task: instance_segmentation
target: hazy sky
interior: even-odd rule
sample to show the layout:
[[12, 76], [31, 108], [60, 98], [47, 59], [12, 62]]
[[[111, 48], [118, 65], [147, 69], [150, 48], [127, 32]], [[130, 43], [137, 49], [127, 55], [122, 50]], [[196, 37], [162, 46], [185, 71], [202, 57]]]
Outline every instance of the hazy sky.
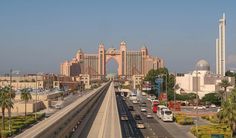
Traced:
[[150, 54], [160, 57], [164, 59], [167, 67], [173, 72], [184, 72], [192, 70], [197, 60], [204, 58], [209, 62], [213, 71], [215, 70], [215, 40], [218, 36], [218, 21], [222, 16], [225, 11], [227, 22], [227, 43], [227, 67], [236, 68], [236, 0], [197, 0], [193, 1], [187, 0], [147, 0], [119, 0], [115, 1], [109, 0], [106, 1], [102, 0], [93, 1], [89, 0], [83, 1], [40, 0], [36, 1], [18, 0], [13, 1], [5, 0], [0, 0], [0, 73], [8, 72], [10, 68], [24, 72], [50, 72], [59, 73], [59, 64], [65, 60], [70, 60], [75, 54], [80, 47], [86, 52], [93, 53], [97, 52], [99, 42], [103, 42], [106, 48], [111, 47], [118, 48], [121, 41], [125, 39], [129, 50], [138, 50], [143, 44], [147, 45]]

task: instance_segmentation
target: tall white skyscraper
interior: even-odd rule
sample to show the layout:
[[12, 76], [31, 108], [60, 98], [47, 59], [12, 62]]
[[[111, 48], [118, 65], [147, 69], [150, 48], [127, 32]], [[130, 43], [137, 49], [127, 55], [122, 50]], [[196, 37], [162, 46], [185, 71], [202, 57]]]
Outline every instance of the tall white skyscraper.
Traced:
[[223, 14], [223, 16], [219, 21], [219, 38], [216, 39], [216, 74], [220, 75], [225, 76], [225, 35], [226, 21], [225, 14]]

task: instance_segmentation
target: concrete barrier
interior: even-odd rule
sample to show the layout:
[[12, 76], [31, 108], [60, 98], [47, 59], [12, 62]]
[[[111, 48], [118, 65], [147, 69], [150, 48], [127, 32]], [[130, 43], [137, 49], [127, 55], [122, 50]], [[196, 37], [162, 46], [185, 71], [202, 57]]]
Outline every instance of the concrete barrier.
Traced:
[[111, 83], [111, 84], [106, 95], [102, 104], [99, 110], [92, 126], [88, 135], [88, 138], [121, 138], [122, 136], [120, 122], [117, 106], [115, 92], [113, 83]]

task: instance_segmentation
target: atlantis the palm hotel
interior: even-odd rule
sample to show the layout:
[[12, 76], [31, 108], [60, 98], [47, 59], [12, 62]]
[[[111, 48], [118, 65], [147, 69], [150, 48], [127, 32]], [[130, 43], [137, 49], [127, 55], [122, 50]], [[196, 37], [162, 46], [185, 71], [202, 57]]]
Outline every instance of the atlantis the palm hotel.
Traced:
[[67, 76], [76, 78], [74, 80], [82, 81], [86, 86], [90, 86], [90, 82], [97, 79], [102, 79], [106, 77], [106, 64], [110, 61], [108, 60], [114, 59], [118, 65], [117, 73], [120, 78], [124, 78], [129, 80], [133, 80], [133, 86], [135, 87], [140, 84], [143, 78], [148, 72], [150, 70], [164, 67], [163, 59], [157, 57], [153, 57], [149, 55], [147, 47], [143, 47], [137, 51], [130, 51], [127, 49], [127, 45], [125, 41], [121, 41], [120, 45], [118, 50], [114, 48], [110, 48], [106, 50], [104, 44], [99, 44], [98, 49], [98, 53], [94, 54], [90, 54], [84, 53], [80, 48], [77, 52], [75, 56], [72, 60], [63, 62], [60, 67], [60, 71], [61, 75]]

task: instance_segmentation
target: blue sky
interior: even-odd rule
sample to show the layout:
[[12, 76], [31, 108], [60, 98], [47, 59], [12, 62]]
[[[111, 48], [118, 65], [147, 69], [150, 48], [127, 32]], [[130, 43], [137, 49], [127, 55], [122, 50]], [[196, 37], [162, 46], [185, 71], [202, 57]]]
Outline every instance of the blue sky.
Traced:
[[93, 53], [97, 53], [98, 42], [103, 42], [106, 48], [113, 47], [118, 48], [121, 41], [125, 39], [129, 50], [136, 50], [141, 48], [143, 44], [147, 45], [150, 54], [160, 57], [164, 59], [168, 68], [173, 72], [186, 72], [192, 70], [197, 60], [204, 58], [209, 62], [213, 71], [215, 70], [215, 40], [218, 35], [218, 21], [222, 16], [225, 11], [227, 22], [227, 38], [226, 42], [227, 48], [227, 68], [236, 68], [236, 1], [232, 0], [225, 1], [219, 0], [194, 0], [196, 1], [182, 0], [175, 1], [173, 0], [160, 0], [138, 1], [134, 0], [104, 1], [106, 0], [94, 1], [90, 0], [86, 1], [73, 1], [49, 0], [31, 1], [27, 0], [17, 1], [10, 1], [6, 0], [0, 2], [0, 73], [5, 73], [11, 68], [25, 72], [50, 72], [59, 73], [59, 64], [65, 60], [70, 60], [75, 54], [78, 48], [82, 48], [84, 52]]

